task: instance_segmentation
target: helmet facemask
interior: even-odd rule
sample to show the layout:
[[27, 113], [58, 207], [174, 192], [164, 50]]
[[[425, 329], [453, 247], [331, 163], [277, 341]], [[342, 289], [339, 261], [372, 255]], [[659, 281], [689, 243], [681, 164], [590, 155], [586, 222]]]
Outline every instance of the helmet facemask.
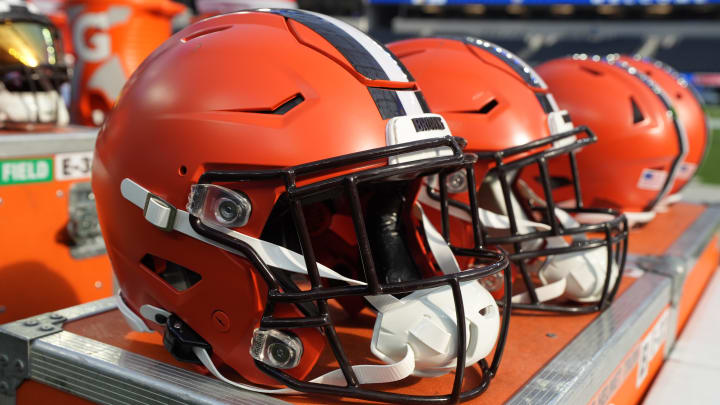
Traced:
[[[607, 307], [617, 291], [626, 253], [627, 224], [624, 216], [613, 210], [584, 207], [580, 195], [580, 186], [575, 154], [581, 148], [595, 141], [595, 136], [587, 128], [580, 127], [525, 145], [498, 152], [478, 152], [479, 161], [489, 168], [478, 189], [478, 199], [481, 210], [480, 217], [484, 226], [482, 238], [486, 245], [499, 245], [508, 250], [513, 268], [523, 282], [515, 284], [526, 288], [513, 291], [513, 308], [565, 312], [593, 312]], [[557, 206], [551, 192], [559, 184], [573, 187], [576, 200], [572, 205]], [[553, 177], [548, 164], [556, 159], [565, 159], [570, 166], [571, 179]], [[498, 280], [486, 279], [493, 284], [486, 284], [498, 297], [506, 293], [499, 290], [503, 285]], [[593, 219], [593, 223], [581, 223], [574, 218], [589, 214]], [[453, 199], [452, 204], [460, 210], [469, 211], [468, 205]], [[527, 182], [532, 181], [541, 186], [543, 198]], [[440, 195], [429, 188], [427, 194], [433, 200]]]
[[[216, 170], [203, 173], [190, 196], [187, 214], [180, 210], [163, 211], [168, 205], [127, 180], [122, 184], [127, 198], [145, 206], [146, 219], [161, 227], [167, 222], [158, 218], [173, 218], [173, 229], [203, 239], [225, 250], [247, 257], [268, 285], [267, 304], [250, 348], [256, 366], [276, 380], [298, 391], [349, 396], [384, 401], [421, 401], [423, 397], [407, 394], [390, 394], [362, 388], [349, 391], [343, 387], [397, 381], [409, 375], [439, 376], [455, 370], [453, 392], [442, 398], [471, 398], [483, 392], [497, 369], [505, 340], [509, 318], [499, 310], [493, 298], [477, 280], [505, 271], [506, 287], [511, 288], [507, 262], [502, 253], [481, 249], [479, 240], [471, 247], [451, 247], [425, 217], [415, 198], [424, 177], [464, 170], [473, 179], [475, 156], [463, 154], [456, 141], [450, 136], [385, 147], [284, 169], [249, 171]], [[351, 366], [336, 329], [328, 300], [362, 297], [378, 312], [371, 340], [371, 352], [389, 365], [383, 366]], [[286, 185], [275, 209], [280, 215], [270, 222], [262, 234], [273, 242], [253, 238], [219, 224], [223, 212], [241, 212], [243, 208], [223, 210], [222, 201], [243, 199], [243, 185], [275, 178]], [[325, 210], [332, 215], [350, 215], [353, 225], [353, 236], [348, 241], [356, 243], [360, 258], [359, 263], [345, 263], [353, 278], [326, 267], [318, 258], [328, 253], [318, 237], [327, 225], [326, 213], [313, 217]], [[305, 328], [320, 329], [328, 340], [339, 369], [307, 381], [297, 379], [284, 370], [294, 366], [302, 352], [302, 342], [293, 331]], [[202, 363], [212, 371], [210, 344], [199, 344], [190, 348]], [[463, 374], [467, 367], [477, 367], [479, 383], [471, 389], [462, 392]], [[427, 251], [436, 259], [432, 265], [446, 274], [427, 277], [427, 267], [419, 265]], [[423, 256], [404, 234], [422, 232], [427, 250]], [[395, 164], [377, 165], [380, 160], [417, 153], [420, 160], [394, 160]], [[472, 257], [472, 267], [461, 272], [455, 257]], [[347, 167], [364, 168], [341, 175], [329, 175]], [[293, 231], [279, 230], [278, 224], [288, 227], [291, 220], [296, 242], [290, 242]], [[292, 392], [261, 389], [241, 384], [242, 388], [275, 393]], [[287, 306], [296, 307], [298, 316], [288, 318]], [[221, 184], [228, 187], [225, 194], [212, 191]], [[184, 225], [178, 225], [178, 218], [187, 218], [189, 229]], [[495, 353], [491, 362], [484, 360], [494, 349]], [[372, 241], [384, 234], [385, 240]], [[471, 205], [477, 206], [471, 194]]]

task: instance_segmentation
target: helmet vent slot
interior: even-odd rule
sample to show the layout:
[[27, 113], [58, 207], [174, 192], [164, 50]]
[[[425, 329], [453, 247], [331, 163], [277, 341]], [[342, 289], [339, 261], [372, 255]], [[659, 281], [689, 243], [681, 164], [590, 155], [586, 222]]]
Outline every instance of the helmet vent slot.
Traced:
[[176, 263], [147, 254], [141, 260], [141, 264], [148, 270], [156, 274], [171, 287], [177, 291], [184, 291], [196, 284], [202, 279], [201, 275]]
[[298, 93], [292, 98], [270, 112], [271, 114], [282, 115], [288, 112], [300, 104], [305, 100], [303, 96]]
[[637, 103], [634, 98], [630, 98], [633, 116], [633, 123], [636, 124], [643, 121], [644, 117]]
[[248, 113], [266, 114], [279, 115], [283, 115], [285, 114], [302, 103], [305, 99], [299, 92], [278, 106], [273, 108], [244, 109], [240, 109], [224, 110], [226, 111], [230, 111]]
[[492, 100], [485, 104], [478, 112], [481, 114], [487, 114], [491, 112], [498, 104], [498, 102], [496, 99], [492, 99]]
[[194, 39], [225, 30], [231, 28], [231, 25], [227, 25], [225, 26], [215, 27], [208, 29], [203, 30], [193, 33], [186, 37], [181, 39], [181, 41], [186, 43]]
[[593, 75], [597, 76], [601, 76], [604, 74], [596, 70], [586, 67], [582, 66], [581, 69], [582, 70]]

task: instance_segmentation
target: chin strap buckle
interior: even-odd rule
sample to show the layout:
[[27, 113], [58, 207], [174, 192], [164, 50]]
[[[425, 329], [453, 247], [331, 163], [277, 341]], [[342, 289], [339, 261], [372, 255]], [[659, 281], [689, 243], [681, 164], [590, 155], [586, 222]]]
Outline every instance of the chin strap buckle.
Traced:
[[177, 209], [169, 203], [161, 198], [151, 193], [148, 193], [145, 202], [143, 212], [146, 220], [155, 226], [165, 231], [169, 232], [174, 230], [175, 220]]
[[206, 341], [176, 315], [171, 314], [167, 319], [165, 331], [163, 338], [163, 343], [166, 349], [179, 361], [201, 364], [202, 363], [195, 353], [195, 348], [199, 348], [203, 349], [209, 353], [212, 353], [212, 349], [209, 343]]

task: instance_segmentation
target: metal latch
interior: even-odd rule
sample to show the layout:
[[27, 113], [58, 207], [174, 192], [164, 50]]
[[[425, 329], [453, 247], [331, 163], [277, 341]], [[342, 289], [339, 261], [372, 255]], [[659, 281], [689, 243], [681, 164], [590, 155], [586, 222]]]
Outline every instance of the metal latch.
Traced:
[[0, 405], [15, 404], [16, 400], [16, 389], [28, 378], [30, 371], [30, 346], [33, 340], [62, 331], [63, 323], [67, 320], [65, 316], [59, 313], [50, 313], [17, 321], [0, 326]]

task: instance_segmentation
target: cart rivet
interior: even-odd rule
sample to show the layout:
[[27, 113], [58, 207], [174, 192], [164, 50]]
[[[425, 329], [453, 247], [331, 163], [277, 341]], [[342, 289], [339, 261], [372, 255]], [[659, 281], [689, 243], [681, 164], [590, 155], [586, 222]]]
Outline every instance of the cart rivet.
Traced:
[[177, 322], [173, 324], [173, 327], [176, 329], [180, 329], [182, 325], [180, 324], [182, 323]]
[[46, 331], [45, 332], [53, 330], [55, 328], [51, 325], [43, 325], [38, 328], [42, 331]]
[[16, 371], [21, 373], [24, 372], [25, 368], [25, 365], [23, 361], [19, 359], [17, 359], [14, 364]]
[[36, 326], [39, 323], [37, 319], [29, 319], [25, 321], [24, 320], [23, 325], [30, 327]]
[[56, 196], [59, 198], [63, 197], [64, 194], [63, 191], [58, 189], [56, 192]]
[[7, 355], [3, 354], [1, 354], [0, 357], [0, 366], [5, 366], [9, 363], [9, 359]]
[[0, 393], [6, 394], [9, 393], [9, 385], [8, 383], [4, 381], [0, 381]]
[[61, 319], [64, 317], [61, 314], [57, 313], [53, 313], [49, 315], [50, 319]]
[[557, 336], [556, 334], [552, 333], [547, 333], [546, 336], [550, 338], [556, 338]]

